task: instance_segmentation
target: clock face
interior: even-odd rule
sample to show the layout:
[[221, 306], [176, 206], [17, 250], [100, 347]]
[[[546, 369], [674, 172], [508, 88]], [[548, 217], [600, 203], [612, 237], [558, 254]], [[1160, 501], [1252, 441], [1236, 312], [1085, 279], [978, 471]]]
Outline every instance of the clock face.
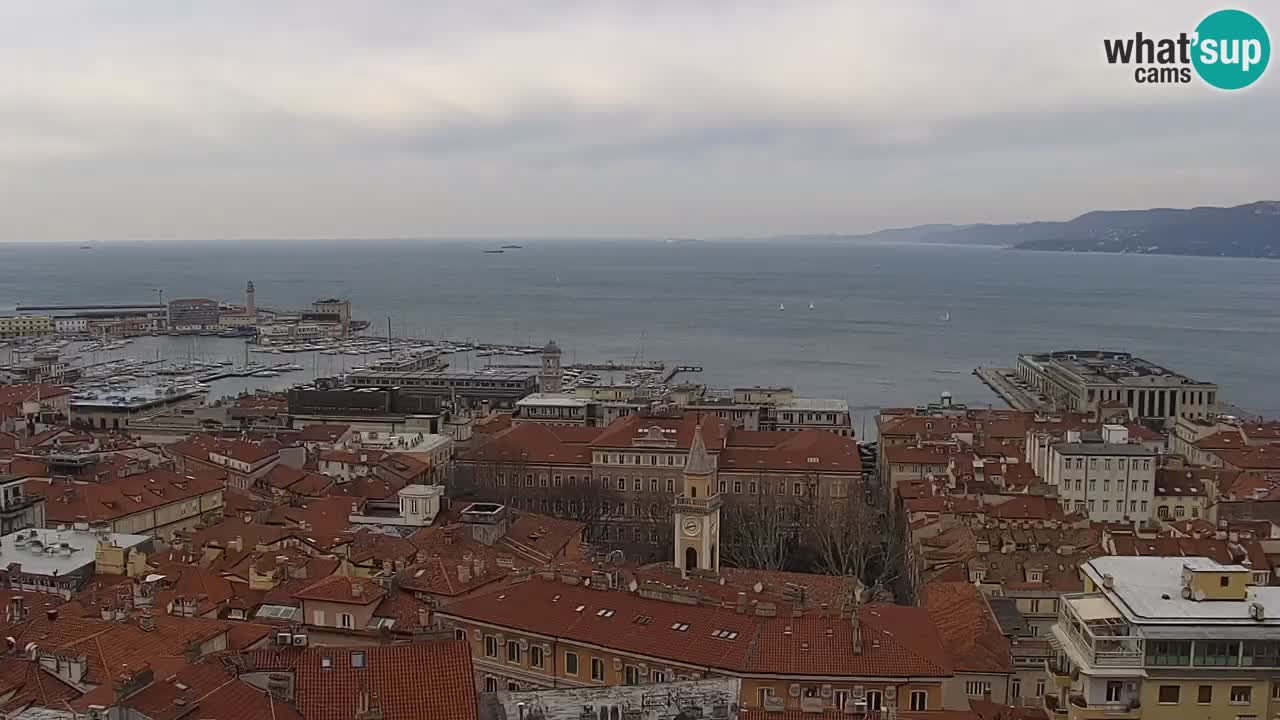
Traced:
[[700, 527], [698, 521], [693, 518], [687, 518], [682, 525], [685, 533], [690, 536], [695, 536], [698, 534]]

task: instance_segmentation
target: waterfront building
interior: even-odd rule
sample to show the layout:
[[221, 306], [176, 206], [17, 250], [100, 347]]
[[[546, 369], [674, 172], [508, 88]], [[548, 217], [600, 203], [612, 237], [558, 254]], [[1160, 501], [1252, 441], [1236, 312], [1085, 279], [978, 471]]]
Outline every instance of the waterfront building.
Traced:
[[199, 407], [203, 405], [204, 393], [199, 388], [173, 385], [159, 386], [144, 385], [132, 387], [119, 387], [101, 391], [82, 391], [72, 395], [68, 404], [70, 420], [74, 424], [113, 430], [127, 428], [133, 419], [179, 407]]
[[1054, 692], [1046, 696], [1046, 707], [1054, 719], [1187, 720], [1194, 718], [1271, 718], [1280, 708], [1280, 588], [1256, 586], [1248, 566], [1221, 563], [1206, 557], [1098, 557], [1081, 565], [1085, 592], [1065, 595], [1050, 639], [1058, 655], [1047, 671]]
[[455, 410], [482, 407], [510, 409], [520, 399], [537, 390], [538, 374], [526, 370], [510, 369], [489, 369], [472, 372], [422, 370], [416, 371], [401, 371], [369, 370], [353, 371], [347, 378], [347, 383], [353, 387], [386, 388], [397, 388], [404, 393], [435, 398], [440, 402], [453, 402]]
[[217, 328], [219, 324], [220, 307], [216, 301], [202, 298], [187, 298], [170, 300], [167, 307], [167, 320], [169, 329], [176, 332], [197, 332]]
[[49, 316], [20, 314], [9, 316], [0, 316], [0, 339], [5, 339], [27, 337], [39, 337], [48, 335], [54, 332], [54, 324]]
[[82, 316], [68, 316], [66, 317], [56, 317], [53, 319], [55, 331], [60, 334], [75, 334], [73, 335], [87, 334], [89, 329], [89, 318]]
[[327, 298], [317, 300], [312, 303], [311, 310], [315, 313], [333, 316], [337, 327], [335, 334], [345, 338], [350, 332], [353, 326], [350, 299]]
[[1180, 417], [1203, 418], [1215, 414], [1217, 406], [1217, 385], [1196, 380], [1127, 353], [1092, 350], [1072, 350], [1038, 354], [1022, 354], [1017, 357], [1016, 375], [1027, 385], [1047, 397], [1057, 410], [1081, 412], [1097, 417], [1108, 408], [1117, 406], [1127, 409], [1131, 418], [1173, 422]]
[[588, 426], [588, 410], [594, 403], [571, 395], [563, 394], [533, 393], [517, 401], [513, 420], [522, 423], [537, 423], [572, 426]]

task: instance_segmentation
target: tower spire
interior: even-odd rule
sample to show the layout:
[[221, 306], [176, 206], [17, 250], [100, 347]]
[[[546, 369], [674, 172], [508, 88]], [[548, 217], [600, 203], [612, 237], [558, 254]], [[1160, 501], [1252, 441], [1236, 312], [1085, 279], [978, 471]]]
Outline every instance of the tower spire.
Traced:
[[697, 425], [696, 425], [685, 469], [685, 474], [703, 476], [712, 474], [715, 470], [715, 461], [708, 451], [703, 437], [701, 419], [700, 417]]

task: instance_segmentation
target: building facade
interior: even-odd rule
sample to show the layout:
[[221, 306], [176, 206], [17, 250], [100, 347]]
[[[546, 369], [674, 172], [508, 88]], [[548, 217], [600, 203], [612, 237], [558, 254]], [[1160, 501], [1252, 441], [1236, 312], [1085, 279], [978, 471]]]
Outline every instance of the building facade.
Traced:
[[217, 328], [219, 324], [220, 307], [216, 301], [202, 298], [172, 299], [168, 304], [168, 325], [171, 330], [180, 332], [189, 331], [198, 331]]
[[0, 338], [38, 337], [48, 335], [54, 331], [54, 327], [50, 317], [46, 316], [24, 315], [16, 315], [12, 316], [0, 316]]
[[1248, 567], [1222, 564], [1204, 557], [1100, 557], [1082, 564], [1086, 592], [1065, 596], [1051, 637], [1058, 656], [1047, 668], [1054, 692], [1045, 698], [1051, 718], [1070, 720], [1186, 720], [1205, 718], [1272, 718], [1280, 709], [1280, 587], [1253, 587]]
[[1104, 407], [1124, 406], [1134, 418], [1173, 422], [1179, 417], [1206, 417], [1214, 413], [1217, 405], [1217, 384], [1197, 381], [1127, 353], [1092, 350], [1072, 350], [1038, 354], [1018, 355], [1016, 373], [1027, 385], [1049, 398], [1058, 410], [1075, 411], [1098, 416]]
[[1155, 517], [1155, 482], [1158, 454], [1143, 445], [1127, 443], [1097, 443], [1067, 442], [1054, 444], [1050, 449], [1046, 482], [1056, 488], [1064, 511], [1085, 514], [1092, 520], [1102, 522], [1144, 521]]

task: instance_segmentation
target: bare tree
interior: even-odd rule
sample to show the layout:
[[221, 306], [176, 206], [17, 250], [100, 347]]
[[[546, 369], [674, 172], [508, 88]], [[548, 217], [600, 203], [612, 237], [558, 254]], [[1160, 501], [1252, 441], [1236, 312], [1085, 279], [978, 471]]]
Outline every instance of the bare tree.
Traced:
[[795, 556], [797, 534], [794, 520], [773, 498], [761, 493], [744, 500], [736, 500], [726, 503], [723, 510], [722, 552], [727, 563], [738, 567], [768, 570], [779, 570], [787, 568]]
[[813, 504], [803, 540], [816, 572], [857, 579], [870, 599], [895, 594], [902, 571], [904, 558], [903, 547], [891, 517], [885, 510], [870, 503], [860, 487], [851, 487], [840, 497], [829, 497]]

